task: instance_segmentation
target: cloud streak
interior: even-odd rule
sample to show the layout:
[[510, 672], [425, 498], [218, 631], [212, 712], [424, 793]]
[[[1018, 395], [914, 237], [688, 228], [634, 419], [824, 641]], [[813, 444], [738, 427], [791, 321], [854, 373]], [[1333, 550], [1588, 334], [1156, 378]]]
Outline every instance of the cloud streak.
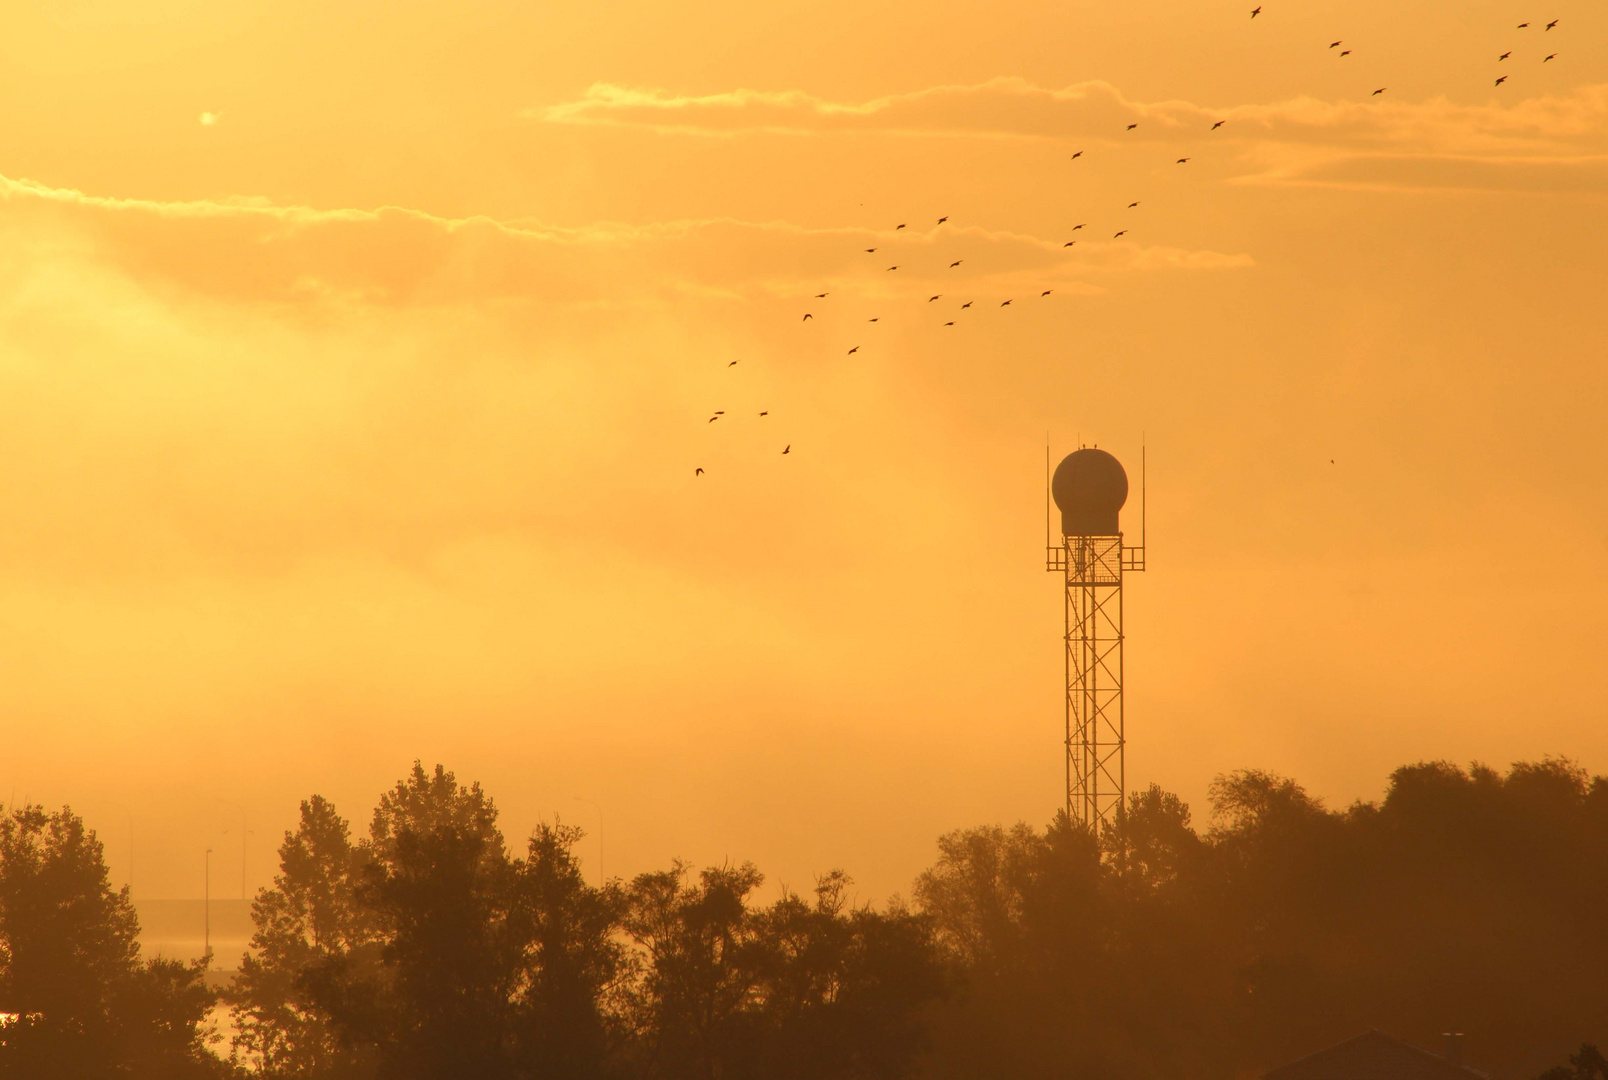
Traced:
[[[854, 227], [807, 227], [787, 222], [710, 218], [638, 225], [607, 222], [572, 229], [478, 217], [451, 220], [404, 208], [324, 210], [247, 200], [165, 202], [106, 197], [0, 177], [0, 206], [13, 229], [33, 222], [73, 228], [101, 257], [145, 280], [161, 280], [225, 300], [282, 304], [375, 304], [392, 306], [515, 302], [536, 307], [662, 306], [683, 299], [757, 299], [815, 291], [820, 282], [879, 296], [923, 293], [935, 277], [989, 294], [1024, 272], [1054, 272], [1057, 281], [1135, 271], [1231, 269], [1251, 265], [1249, 256], [1158, 245], [1089, 241], [1067, 250], [1058, 240], [974, 227], [894, 234]], [[903, 266], [897, 277], [886, 274], [883, 256]], [[879, 247], [877, 259], [864, 254], [865, 247]]]
[[[598, 83], [574, 100], [526, 113], [547, 123], [632, 128], [656, 133], [715, 137], [863, 135], [1039, 139], [1130, 147], [1158, 143], [1225, 147], [1244, 178], [1267, 183], [1358, 183], [1358, 176], [1388, 170], [1397, 178], [1380, 186], [1420, 188], [1492, 187], [1523, 190], [1600, 189], [1593, 161], [1608, 150], [1608, 85], [1583, 86], [1568, 95], [1527, 98], [1511, 104], [1460, 105], [1441, 97], [1415, 102], [1396, 100], [1327, 101], [1305, 96], [1274, 103], [1213, 107], [1186, 101], [1144, 102], [1129, 98], [1109, 82], [1091, 81], [1060, 88], [1041, 87], [1018, 78], [999, 78], [976, 84], [939, 86], [857, 102], [836, 102], [796, 90], [771, 92], [743, 89], [697, 97]], [[1471, 168], [1475, 160], [1487, 160], [1487, 168]], [[1396, 158], [1394, 170], [1379, 164]]]

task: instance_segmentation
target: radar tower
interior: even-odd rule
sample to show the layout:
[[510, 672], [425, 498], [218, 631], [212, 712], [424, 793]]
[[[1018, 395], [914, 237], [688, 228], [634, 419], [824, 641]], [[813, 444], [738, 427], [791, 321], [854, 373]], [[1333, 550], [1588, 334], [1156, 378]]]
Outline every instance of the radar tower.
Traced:
[[1118, 518], [1128, 494], [1127, 474], [1114, 456], [1095, 447], [1083, 447], [1064, 458], [1047, 479], [1049, 491], [1062, 514], [1059, 546], [1047, 519], [1047, 572], [1063, 574], [1065, 601], [1065, 705], [1066, 811], [1070, 819], [1099, 831], [1115, 823], [1125, 809], [1125, 765], [1123, 575], [1145, 570], [1144, 521], [1144, 455], [1141, 459], [1141, 529], [1139, 546], [1125, 545]]

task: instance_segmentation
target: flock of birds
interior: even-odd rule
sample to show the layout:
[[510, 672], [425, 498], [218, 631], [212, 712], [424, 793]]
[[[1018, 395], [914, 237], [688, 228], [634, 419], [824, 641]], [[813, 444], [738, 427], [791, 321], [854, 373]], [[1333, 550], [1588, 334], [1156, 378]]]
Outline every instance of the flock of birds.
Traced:
[[[1351, 55], [1351, 48], [1340, 49], [1346, 42], [1342, 39], [1329, 43], [1329, 50], [1341, 49], [1337, 55], [1342, 58]], [[712, 424], [726, 416], [726, 410], [715, 410], [705, 423]], [[1508, 62], [1516, 50], [1510, 49], [1497, 56], [1496, 63]], [[1543, 32], [1549, 32], [1559, 26], [1561, 19], [1553, 19], [1543, 25]], [[970, 299], [959, 305], [955, 313], [973, 308], [975, 301]], [[1494, 79], [1494, 86], [1500, 87], [1509, 80], [1505, 72]], [[962, 267], [964, 259], [956, 259], [948, 264], [949, 271]], [[1219, 119], [1208, 130], [1214, 132], [1226, 125], [1227, 120]], [[949, 222], [949, 216], [940, 216], [933, 227], [940, 228]], [[1262, 14], [1263, 8], [1260, 4], [1249, 12], [1253, 20]], [[1386, 94], [1388, 87], [1379, 87], [1371, 92], [1371, 98]], [[828, 290], [813, 295], [814, 300], [825, 300], [831, 295]], [[943, 299], [945, 294], [939, 293], [929, 297], [926, 303], [931, 304]], [[1542, 64], [1557, 59], [1558, 53], [1554, 52], [1543, 56]], [[895, 235], [908, 228], [908, 223], [900, 223], [892, 229]], [[1113, 239], [1119, 239], [1128, 234], [1127, 227], [1114, 232]], [[808, 322], [814, 319], [813, 312], [805, 311], [800, 322]], [[1016, 298], [1007, 298], [998, 305], [1002, 308], [1010, 307]], [[1140, 126], [1138, 121], [1126, 124], [1126, 131], [1132, 132]], [[1054, 291], [1052, 287], [1039, 293], [1040, 299], [1050, 297]], [[1191, 157], [1186, 156], [1176, 159], [1176, 165], [1189, 164]], [[1134, 200], [1127, 205], [1128, 210], [1140, 208], [1141, 200]], [[885, 272], [898, 272], [902, 266], [896, 263], [887, 267]], [[1074, 247], [1079, 240], [1074, 237], [1063, 244], [1064, 248]], [[861, 350], [857, 344], [847, 350], [847, 355], [853, 356]], [[1079, 150], [1070, 155], [1074, 162], [1083, 157], [1084, 151]], [[1531, 29], [1531, 22], [1517, 23], [1517, 30]], [[878, 246], [863, 249], [863, 254], [876, 255]], [[1086, 228], [1088, 223], [1080, 223], [1071, 228], [1074, 233]], [[695, 468], [695, 477], [703, 476], [707, 470], [700, 466]], [[781, 451], [782, 456], [791, 454], [790, 442]], [[943, 322], [943, 327], [952, 327], [957, 323], [952, 319]], [[769, 416], [769, 410], [758, 411], [758, 418]], [[880, 316], [867, 320], [871, 325], [880, 322]], [[739, 361], [731, 360], [726, 367], [734, 367]]]

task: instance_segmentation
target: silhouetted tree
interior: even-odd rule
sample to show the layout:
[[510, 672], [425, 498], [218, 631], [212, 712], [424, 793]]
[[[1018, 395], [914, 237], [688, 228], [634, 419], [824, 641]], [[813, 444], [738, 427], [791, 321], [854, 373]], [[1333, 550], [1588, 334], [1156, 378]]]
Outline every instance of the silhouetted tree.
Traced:
[[253, 906], [256, 936], [232, 997], [239, 1059], [270, 1077], [340, 1080], [471, 1077], [598, 1078], [632, 1034], [623, 1023], [622, 981], [630, 969], [619, 926], [626, 899], [618, 884], [599, 889], [585, 884], [571, 850], [582, 834], [576, 829], [544, 824], [531, 836], [527, 859], [510, 859], [496, 825], [496, 808], [477, 785], [462, 786], [440, 766], [429, 774], [417, 762], [409, 776], [381, 798], [367, 838], [354, 844], [347, 824], [326, 800], [316, 797], [303, 804], [300, 825], [281, 845], [281, 873]]
[[632, 968], [619, 932], [626, 903], [624, 891], [616, 882], [597, 889], [585, 884], [572, 850], [583, 834], [578, 828], [542, 824], [531, 835], [526, 858], [514, 867], [513, 935], [520, 944], [519, 975], [512, 1003], [512, 1033], [515, 1061], [520, 1075], [542, 1080], [588, 1080], [605, 1075], [610, 1061], [630, 1034], [622, 1020], [624, 981]]
[[1608, 1061], [1595, 1045], [1583, 1043], [1577, 1052], [1570, 1055], [1567, 1065], [1555, 1066], [1540, 1075], [1536, 1080], [1608, 1080]]
[[141, 964], [136, 939], [138, 924], [126, 889], [111, 891], [101, 843], [68, 808], [53, 814], [29, 805], [0, 814], [0, 1011], [13, 1016], [0, 1030], [0, 1077], [70, 1077], [79, 1080], [119, 1077], [176, 1079], [221, 1075], [225, 1068], [205, 1049], [203, 1023], [215, 997], [204, 985], [202, 965], [158, 959]]
[[299, 827], [287, 835], [279, 850], [281, 868], [273, 888], [261, 891], [253, 904], [253, 952], [243, 957], [236, 982], [228, 995], [236, 1031], [233, 1047], [238, 1058], [270, 1080], [362, 1080], [375, 1074], [377, 1054], [373, 1046], [340, 1037], [303, 982], [310, 972], [338, 968], [349, 981], [371, 980], [379, 969], [381, 946], [377, 918], [357, 898], [364, 863], [362, 850], [352, 845], [349, 826], [328, 801], [316, 795], [301, 805]]
[[678, 862], [670, 870], [640, 875], [632, 884], [624, 928], [644, 953], [644, 975], [633, 995], [635, 1023], [642, 1036], [644, 1062], [649, 1075], [674, 1080], [701, 1080], [722, 1075], [733, 1048], [747, 1037], [750, 1020], [744, 1009], [757, 983], [757, 948], [746, 905], [747, 895], [763, 881], [762, 875], [750, 864], [706, 869], [691, 883], [686, 865]]
[[1608, 782], [1562, 760], [1516, 764], [1505, 776], [1485, 767], [1427, 763], [1396, 770], [1384, 799], [1332, 812], [1290, 780], [1254, 770], [1231, 774], [1212, 784], [1213, 827], [1197, 834], [1182, 801], [1156, 788], [1133, 795], [1126, 813], [1099, 840], [1059, 819], [1046, 830], [984, 828], [941, 839], [938, 864], [918, 881], [916, 897], [933, 918], [964, 990], [938, 1014], [933, 1076], [1045, 1075], [1230, 1077], [1255, 1072], [1376, 1026], [1425, 1041], [1452, 1025], [1468, 1031], [1483, 1063], [1505, 1073], [1534, 1073], [1539, 1055], [1608, 1018]]

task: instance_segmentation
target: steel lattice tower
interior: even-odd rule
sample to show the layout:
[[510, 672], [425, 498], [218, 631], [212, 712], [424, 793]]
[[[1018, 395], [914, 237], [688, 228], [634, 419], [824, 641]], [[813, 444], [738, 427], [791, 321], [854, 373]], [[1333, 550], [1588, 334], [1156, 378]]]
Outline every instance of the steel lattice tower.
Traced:
[[1083, 448], [1066, 457], [1056, 469], [1050, 487], [1062, 515], [1061, 544], [1047, 543], [1047, 571], [1063, 574], [1065, 607], [1065, 709], [1066, 809], [1069, 818], [1098, 830], [1115, 822], [1123, 811], [1126, 791], [1125, 760], [1123, 585], [1124, 573], [1144, 571], [1143, 527], [1140, 546], [1126, 546], [1117, 520], [1129, 490], [1125, 473], [1116, 458], [1096, 448]]

